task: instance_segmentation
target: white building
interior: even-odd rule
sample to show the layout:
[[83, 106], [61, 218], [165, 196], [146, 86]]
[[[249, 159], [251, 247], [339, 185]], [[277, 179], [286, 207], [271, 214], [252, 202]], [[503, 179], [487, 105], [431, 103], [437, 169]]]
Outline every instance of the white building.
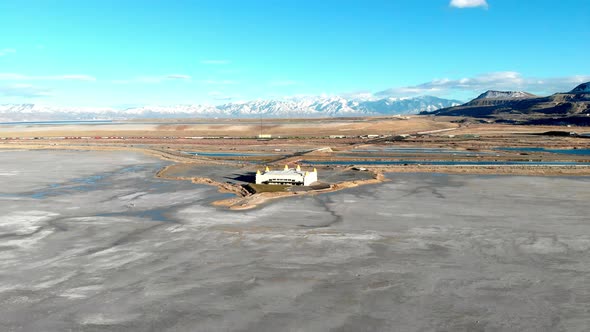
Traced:
[[296, 169], [290, 168], [286, 165], [283, 171], [271, 171], [267, 166], [265, 172], [257, 171], [256, 178], [256, 184], [288, 185], [297, 185], [308, 186], [318, 181], [317, 171], [314, 167], [313, 171], [302, 171], [299, 164]]

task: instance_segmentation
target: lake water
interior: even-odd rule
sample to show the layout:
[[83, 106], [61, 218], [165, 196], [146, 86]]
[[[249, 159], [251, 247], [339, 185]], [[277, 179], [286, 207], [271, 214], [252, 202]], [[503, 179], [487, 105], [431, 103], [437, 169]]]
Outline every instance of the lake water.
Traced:
[[590, 149], [547, 149], [539, 147], [531, 147], [527, 148], [499, 148], [498, 150], [504, 151], [523, 152], [540, 152], [560, 154], [579, 155], [590, 155]]
[[482, 152], [474, 151], [458, 150], [438, 148], [384, 148], [380, 149], [362, 149], [350, 151], [356, 153], [372, 153], [376, 152], [391, 153], [414, 154], [466, 154], [470, 155], [475, 154], [492, 154], [489, 152]]
[[280, 155], [270, 154], [266, 153], [252, 153], [232, 152], [184, 152], [191, 155], [199, 156], [212, 157], [252, 157], [271, 156], [275, 156], [280, 157]]
[[419, 161], [415, 160], [379, 161], [372, 160], [364, 161], [325, 161], [303, 160], [301, 163], [309, 165], [388, 165], [421, 165], [444, 166], [508, 166], [512, 165], [535, 166], [559, 166], [563, 165], [568, 166], [590, 166], [590, 163], [586, 162], [549, 162], [527, 161]]

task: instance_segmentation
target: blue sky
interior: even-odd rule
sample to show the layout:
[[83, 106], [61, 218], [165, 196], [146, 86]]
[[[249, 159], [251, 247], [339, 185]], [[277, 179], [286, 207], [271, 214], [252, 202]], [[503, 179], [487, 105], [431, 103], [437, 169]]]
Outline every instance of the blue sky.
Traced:
[[128, 105], [205, 103], [218, 104], [232, 101], [320, 94], [351, 96], [358, 94], [393, 96], [433, 95], [467, 100], [489, 88], [526, 90], [544, 94], [570, 89], [578, 83], [590, 79], [588, 60], [590, 49], [590, 1], [584, 0], [438, 0], [278, 1], [237, 1], [75, 0], [1, 0], [0, 8], [0, 103], [38, 103], [68, 106], [98, 106], [123, 107]]

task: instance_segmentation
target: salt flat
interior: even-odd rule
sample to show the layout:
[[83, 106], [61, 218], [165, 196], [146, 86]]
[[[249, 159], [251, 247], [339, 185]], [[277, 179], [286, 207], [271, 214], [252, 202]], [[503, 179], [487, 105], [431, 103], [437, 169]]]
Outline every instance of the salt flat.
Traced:
[[411, 174], [389, 174], [390, 182], [321, 195], [291, 198], [272, 202], [256, 210], [237, 212], [214, 208], [209, 203], [224, 196], [216, 188], [153, 178], [153, 174], [167, 163], [138, 154], [117, 152], [46, 151], [13, 151], [0, 153], [0, 331], [290, 331], [587, 331], [590, 327], [590, 235], [589, 178]]

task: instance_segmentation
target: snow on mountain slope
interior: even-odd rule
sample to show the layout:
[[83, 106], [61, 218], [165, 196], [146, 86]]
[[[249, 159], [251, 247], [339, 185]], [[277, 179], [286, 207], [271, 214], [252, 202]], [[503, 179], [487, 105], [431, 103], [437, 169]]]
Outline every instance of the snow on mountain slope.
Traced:
[[518, 91], [503, 91], [489, 90], [477, 97], [476, 100], [479, 99], [506, 99], [527, 98], [531, 98], [536, 96], [534, 95], [526, 92]]
[[358, 99], [347, 99], [338, 96], [324, 97], [313, 97], [295, 98], [276, 100], [259, 100], [237, 103], [230, 103], [217, 106], [207, 105], [144, 106], [119, 110], [111, 108], [65, 108], [45, 106], [34, 104], [0, 105], [0, 121], [41, 121], [64, 120], [92, 120], [154, 118], [224, 117], [323, 117], [413, 114], [425, 111], [433, 111], [441, 108], [459, 105], [460, 101], [450, 100], [429, 96], [410, 98]]

